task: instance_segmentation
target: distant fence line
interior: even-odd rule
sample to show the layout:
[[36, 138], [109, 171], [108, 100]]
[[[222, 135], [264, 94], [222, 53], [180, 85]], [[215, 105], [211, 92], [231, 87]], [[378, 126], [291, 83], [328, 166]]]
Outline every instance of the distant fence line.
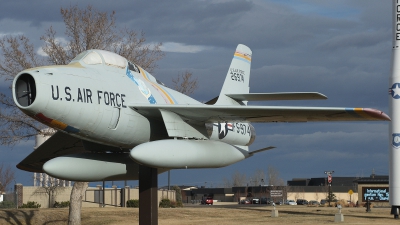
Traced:
[[[49, 187], [25, 186], [21, 184], [16, 184], [13, 190], [9, 190], [3, 196], [3, 201], [7, 203], [7, 208], [19, 207], [28, 202], [36, 202], [41, 205], [42, 208], [52, 208], [55, 202], [64, 202], [69, 201], [72, 187], [54, 187], [53, 192], [45, 189]], [[106, 206], [119, 207], [126, 207], [126, 201], [133, 199], [139, 199], [139, 188], [132, 188], [128, 186], [121, 188], [115, 186], [103, 189], [102, 184], [95, 187], [88, 187], [82, 201], [82, 207], [102, 207]], [[163, 199], [167, 198], [172, 201], [176, 201], [176, 195], [174, 190], [158, 190], [158, 203]], [[12, 203], [11, 207], [9, 203]]]

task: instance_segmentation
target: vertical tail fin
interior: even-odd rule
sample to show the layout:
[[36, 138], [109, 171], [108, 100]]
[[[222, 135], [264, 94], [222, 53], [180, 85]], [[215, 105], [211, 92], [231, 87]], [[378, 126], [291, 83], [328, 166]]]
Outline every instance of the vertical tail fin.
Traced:
[[218, 99], [215, 105], [247, 105], [247, 101], [238, 101], [231, 98], [224, 94], [249, 94], [249, 85], [251, 62], [252, 52], [250, 48], [244, 45], [239, 44], [236, 49], [224, 83]]

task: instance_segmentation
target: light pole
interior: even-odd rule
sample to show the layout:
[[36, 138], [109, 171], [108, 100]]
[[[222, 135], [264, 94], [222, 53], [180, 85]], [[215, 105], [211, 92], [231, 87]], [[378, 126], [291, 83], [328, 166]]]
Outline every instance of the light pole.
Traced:
[[328, 193], [328, 197], [329, 207], [330, 205], [332, 197], [331, 192], [332, 174], [335, 172], [333, 171], [324, 171], [324, 173], [328, 175], [328, 188], [329, 188]]
[[16, 203], [16, 209], [18, 209], [18, 189], [17, 188], [15, 178], [14, 181], [14, 187], [15, 191]]

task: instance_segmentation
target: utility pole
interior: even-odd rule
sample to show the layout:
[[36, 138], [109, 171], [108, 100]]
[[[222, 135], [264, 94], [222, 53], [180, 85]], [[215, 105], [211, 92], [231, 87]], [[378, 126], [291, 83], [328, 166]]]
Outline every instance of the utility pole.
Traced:
[[170, 170], [168, 170], [168, 190], [170, 190]]
[[325, 175], [326, 173], [328, 177], [327, 181], [328, 180], [328, 197], [329, 207], [331, 202], [332, 196], [331, 191], [332, 175], [335, 172], [333, 171], [324, 171]]

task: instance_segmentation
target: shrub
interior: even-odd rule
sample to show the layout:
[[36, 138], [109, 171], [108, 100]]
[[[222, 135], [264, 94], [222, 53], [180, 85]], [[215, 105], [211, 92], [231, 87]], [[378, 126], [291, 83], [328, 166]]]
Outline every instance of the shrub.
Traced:
[[183, 205], [182, 201], [178, 202], [174, 202], [176, 205], [176, 207], [183, 207]]
[[65, 208], [70, 206], [70, 202], [68, 201], [58, 202], [56, 200], [53, 206], [55, 208]]
[[172, 190], [175, 190], [176, 194], [176, 201], [178, 202], [182, 202], [182, 197], [181, 190], [178, 186], [174, 186], [173, 185]]
[[138, 208], [139, 206], [139, 200], [137, 199], [130, 199], [132, 200], [128, 200], [126, 203], [126, 206], [129, 207]]
[[170, 208], [183, 207], [183, 206], [182, 202], [178, 202], [172, 201], [168, 199], [162, 199], [159, 205], [160, 208]]
[[162, 208], [171, 208], [171, 201], [168, 199], [162, 199], [160, 203], [159, 202], [159, 207]]
[[349, 206], [346, 200], [340, 199], [342, 200], [337, 201], [335, 204], [336, 208], [338, 206], [336, 205], [341, 205], [343, 207], [349, 207]]
[[42, 206], [36, 202], [32, 201], [28, 201], [27, 203], [22, 205], [20, 208], [39, 208]]
[[15, 206], [14, 202], [8, 201], [2, 201], [4, 202], [0, 202], [0, 208], [15, 208]]

